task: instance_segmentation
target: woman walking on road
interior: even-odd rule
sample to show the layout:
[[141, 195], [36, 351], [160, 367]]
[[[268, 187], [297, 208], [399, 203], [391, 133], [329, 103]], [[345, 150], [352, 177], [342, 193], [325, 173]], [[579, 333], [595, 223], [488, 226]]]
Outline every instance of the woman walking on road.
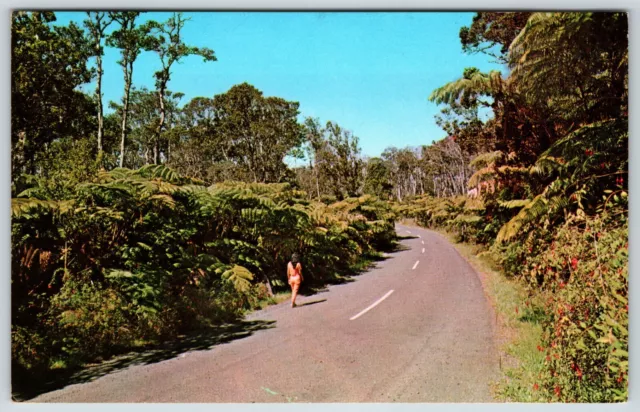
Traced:
[[302, 273], [302, 267], [300, 263], [298, 254], [294, 253], [291, 258], [291, 260], [288, 264], [287, 268], [287, 272], [288, 282], [292, 290], [291, 306], [293, 309], [296, 305], [295, 301], [297, 296], [300, 285], [303, 280]]

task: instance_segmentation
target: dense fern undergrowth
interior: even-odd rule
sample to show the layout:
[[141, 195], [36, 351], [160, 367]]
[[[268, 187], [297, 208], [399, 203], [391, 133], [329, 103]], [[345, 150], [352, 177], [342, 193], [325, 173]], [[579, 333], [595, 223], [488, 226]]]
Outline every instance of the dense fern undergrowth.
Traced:
[[364, 260], [374, 258], [395, 244], [394, 216], [388, 204], [370, 196], [351, 198], [331, 204], [309, 201], [306, 194], [286, 184], [257, 184], [226, 182], [207, 187], [200, 181], [184, 177], [162, 165], [150, 165], [137, 170], [119, 169], [100, 173], [90, 182], [68, 185], [61, 190], [61, 182], [52, 186], [39, 179], [21, 183], [26, 187], [12, 202], [12, 317], [12, 352], [14, 377], [29, 376], [60, 365], [75, 365], [129, 349], [138, 343], [167, 340], [186, 332], [239, 319], [246, 311], [257, 307], [275, 292], [286, 289], [285, 265], [293, 252], [299, 253], [305, 267], [305, 288], [318, 287], [354, 273]]

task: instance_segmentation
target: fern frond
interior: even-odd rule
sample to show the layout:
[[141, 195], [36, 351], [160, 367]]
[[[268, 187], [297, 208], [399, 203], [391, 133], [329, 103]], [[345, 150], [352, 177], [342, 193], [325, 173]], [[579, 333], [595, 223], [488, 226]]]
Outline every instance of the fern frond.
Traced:
[[11, 202], [11, 213], [13, 218], [24, 217], [37, 210], [43, 210], [63, 214], [72, 211], [76, 201], [70, 200], [64, 200], [60, 201], [56, 200], [43, 200], [32, 198], [13, 198]]
[[243, 293], [247, 292], [250, 288], [251, 282], [254, 278], [252, 273], [244, 267], [239, 265], [235, 265], [230, 268], [226, 270], [222, 273], [222, 278], [227, 281], [232, 283], [237, 291]]
[[548, 210], [548, 201], [544, 196], [544, 194], [540, 194], [533, 199], [526, 205], [522, 208], [520, 212], [508, 222], [502, 226], [496, 238], [497, 243], [501, 243], [507, 241], [515, 237], [526, 224], [538, 219], [541, 216]]
[[454, 81], [434, 90], [429, 97], [429, 100], [438, 104], [454, 104], [464, 98], [476, 95], [492, 95], [503, 90], [505, 81], [503, 80], [499, 71], [494, 70], [486, 74], [478, 72], [473, 74], [469, 79], [463, 78]]
[[504, 152], [500, 151], [495, 151], [491, 152], [483, 153], [477, 156], [470, 162], [470, 166], [476, 168], [483, 168], [489, 166], [498, 162], [505, 158]]
[[509, 209], [512, 209], [524, 207], [528, 205], [531, 201], [532, 200], [526, 199], [518, 199], [514, 200], [504, 201], [498, 200], [498, 204], [502, 207]]

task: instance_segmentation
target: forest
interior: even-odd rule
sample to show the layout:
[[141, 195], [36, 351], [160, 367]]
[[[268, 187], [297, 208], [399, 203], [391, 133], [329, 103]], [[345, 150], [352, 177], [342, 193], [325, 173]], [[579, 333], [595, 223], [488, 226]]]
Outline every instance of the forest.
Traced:
[[[512, 13], [480, 12], [459, 32], [462, 53], [481, 54], [508, 67], [508, 74], [467, 67], [458, 78], [424, 96], [442, 108], [434, 120], [448, 137], [417, 147], [389, 147], [378, 157], [363, 156], [358, 135], [333, 121], [301, 116], [300, 103], [263, 94], [258, 85], [238, 84], [221, 94], [184, 101], [184, 94], [171, 89], [172, 70], [190, 55], [216, 65], [216, 51], [186, 44], [182, 29], [190, 22], [180, 12], [161, 22], [143, 19], [144, 12], [87, 12], [83, 24], [57, 25], [54, 11], [12, 13], [11, 238], [12, 371], [14, 382], [99, 360], [135, 348], [173, 339], [176, 335], [240, 319], [246, 312], [274, 302], [277, 294], [287, 290], [284, 268], [292, 252], [301, 253], [308, 288], [321, 287], [359, 272], [397, 245], [394, 223], [407, 218], [422, 226], [455, 234], [458, 241], [482, 246], [506, 276], [524, 285], [530, 297], [520, 305], [535, 314], [542, 328], [537, 347], [544, 359], [535, 386], [522, 390], [543, 401], [602, 402], [627, 401], [628, 350], [628, 21], [626, 13]], [[118, 49], [124, 85], [120, 101], [103, 102], [103, 58], [106, 48]], [[136, 61], [143, 51], [153, 53], [159, 62], [152, 90], [132, 84]], [[493, 114], [486, 120], [480, 114], [488, 109]], [[507, 400], [522, 401], [516, 393]]]

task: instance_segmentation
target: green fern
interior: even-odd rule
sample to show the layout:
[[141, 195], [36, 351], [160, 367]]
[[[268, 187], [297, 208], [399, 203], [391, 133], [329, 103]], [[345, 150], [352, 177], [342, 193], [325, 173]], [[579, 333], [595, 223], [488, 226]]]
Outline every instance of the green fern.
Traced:
[[250, 289], [251, 283], [253, 279], [253, 274], [249, 270], [242, 266], [235, 265], [230, 268], [222, 272], [222, 278], [227, 281], [232, 283], [237, 291], [242, 293], [246, 293]]

